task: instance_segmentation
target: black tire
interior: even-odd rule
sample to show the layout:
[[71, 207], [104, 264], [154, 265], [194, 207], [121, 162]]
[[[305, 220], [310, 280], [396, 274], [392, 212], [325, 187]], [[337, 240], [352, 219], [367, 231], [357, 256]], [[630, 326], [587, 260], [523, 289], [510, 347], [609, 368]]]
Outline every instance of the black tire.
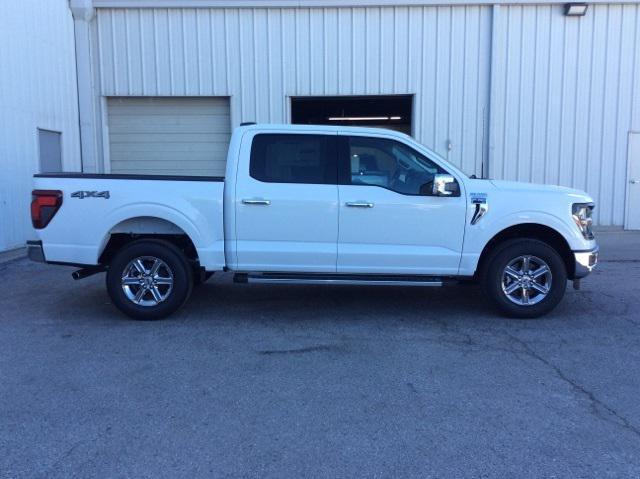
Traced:
[[[491, 253], [485, 264], [482, 279], [482, 286], [486, 296], [492, 304], [505, 316], [518, 319], [537, 318], [549, 312], [556, 307], [563, 297], [566, 289], [567, 273], [563, 259], [556, 250], [544, 242], [533, 239], [517, 239], [507, 241], [499, 246]], [[520, 288], [518, 281], [527, 281], [531, 284], [529, 278], [514, 280], [505, 270], [509, 264], [525, 256], [535, 265], [537, 260], [544, 262], [550, 271], [550, 276], [546, 275], [536, 287], [541, 286], [549, 292], [545, 295], [533, 288]], [[516, 287], [515, 292], [511, 296], [507, 294], [511, 286]], [[524, 302], [526, 300], [531, 304], [517, 304], [516, 301]], [[533, 299], [539, 302], [532, 303]], [[523, 265], [520, 270], [525, 270]], [[503, 284], [508, 281], [508, 285]]]
[[[163, 240], [146, 239], [131, 242], [118, 251], [109, 264], [106, 276], [106, 285], [111, 300], [118, 309], [130, 317], [137, 320], [156, 320], [166, 317], [181, 307], [187, 300], [192, 292], [193, 284], [193, 274], [186, 257], [182, 251], [172, 244]], [[137, 274], [137, 270], [130, 265], [136, 258], [145, 258], [144, 263], [150, 265], [154, 263], [153, 258], [159, 259], [166, 282], [171, 281], [171, 286], [165, 285], [155, 285], [157, 293], [165, 296], [158, 303], [150, 288], [146, 290], [140, 301], [147, 303], [157, 303], [145, 305], [137, 304], [131, 299], [126, 295], [140, 292], [140, 286], [134, 285], [126, 289], [129, 293], [125, 293], [122, 282], [125, 275]], [[141, 281], [145, 281], [140, 275]]]

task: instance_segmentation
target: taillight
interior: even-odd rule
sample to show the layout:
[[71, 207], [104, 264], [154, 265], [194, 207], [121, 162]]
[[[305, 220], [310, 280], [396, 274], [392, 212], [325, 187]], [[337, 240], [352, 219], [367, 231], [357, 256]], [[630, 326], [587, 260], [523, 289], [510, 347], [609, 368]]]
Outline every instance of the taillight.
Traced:
[[36, 229], [42, 229], [46, 227], [62, 205], [63, 195], [61, 191], [57, 190], [33, 190], [32, 194], [31, 211], [31, 216], [33, 227]]

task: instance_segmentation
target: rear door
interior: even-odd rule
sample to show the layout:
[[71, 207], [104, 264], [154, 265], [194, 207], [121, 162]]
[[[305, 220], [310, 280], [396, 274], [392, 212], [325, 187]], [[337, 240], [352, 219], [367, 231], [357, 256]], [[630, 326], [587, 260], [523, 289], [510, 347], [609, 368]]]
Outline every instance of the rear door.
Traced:
[[[398, 140], [380, 137], [355, 135], [351, 134], [339, 135], [339, 190], [340, 210], [337, 272], [343, 273], [400, 274], [417, 275], [457, 275], [461, 256], [465, 225], [466, 205], [463, 191], [457, 195], [444, 197], [430, 196], [434, 174], [449, 174], [442, 166]], [[462, 182], [458, 179], [459, 189], [463, 188]]]
[[235, 194], [237, 271], [269, 271], [318, 272], [336, 272], [338, 224], [337, 161], [336, 155], [335, 133], [286, 132], [248, 133], [243, 137], [238, 167]]

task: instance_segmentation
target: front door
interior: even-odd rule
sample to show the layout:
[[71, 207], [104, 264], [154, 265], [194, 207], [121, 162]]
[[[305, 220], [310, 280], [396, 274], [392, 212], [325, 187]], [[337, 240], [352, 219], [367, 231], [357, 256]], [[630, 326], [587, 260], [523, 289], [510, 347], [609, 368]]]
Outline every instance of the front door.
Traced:
[[466, 209], [464, 194], [444, 197], [430, 196], [434, 175], [447, 173], [441, 166], [403, 143], [392, 139], [351, 135], [339, 136], [339, 194], [340, 208], [337, 271], [343, 273], [457, 275], [462, 249]]
[[627, 195], [626, 214], [625, 229], [632, 230], [640, 230], [640, 133], [630, 133], [628, 151], [629, 172], [627, 188], [628, 193]]
[[235, 207], [237, 270], [244, 271], [277, 272], [282, 271], [335, 273], [336, 269], [338, 225], [338, 205], [336, 156], [335, 145], [336, 134], [276, 133], [260, 133], [253, 136], [249, 155], [242, 155], [237, 177]]

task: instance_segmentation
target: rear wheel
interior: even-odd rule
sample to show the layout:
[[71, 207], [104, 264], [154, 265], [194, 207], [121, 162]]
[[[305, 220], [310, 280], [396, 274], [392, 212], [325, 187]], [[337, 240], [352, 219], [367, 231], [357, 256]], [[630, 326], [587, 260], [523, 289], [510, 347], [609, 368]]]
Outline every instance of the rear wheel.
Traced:
[[556, 307], [563, 297], [566, 288], [567, 274], [565, 264], [556, 250], [542, 241], [531, 239], [523, 239], [506, 242], [495, 250], [488, 259], [483, 280], [483, 286], [486, 295], [496, 308], [507, 316], [515, 318], [534, 318], [544, 315]]
[[139, 240], [131, 243], [122, 248], [113, 258], [109, 265], [106, 278], [108, 292], [115, 306], [130, 317], [141, 320], [151, 320], [163, 318], [174, 312], [184, 304], [190, 295], [193, 287], [193, 273], [184, 254], [172, 244], [162, 240]]

